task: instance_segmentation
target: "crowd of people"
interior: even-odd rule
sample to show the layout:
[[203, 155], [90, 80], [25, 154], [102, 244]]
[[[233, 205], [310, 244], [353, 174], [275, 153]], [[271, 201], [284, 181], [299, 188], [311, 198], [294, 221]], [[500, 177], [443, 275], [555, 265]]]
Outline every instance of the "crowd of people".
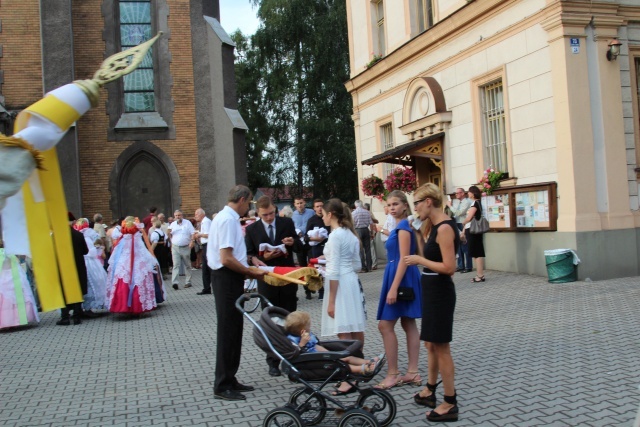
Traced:
[[[425, 184], [414, 192], [413, 210], [403, 191], [392, 191], [386, 198], [384, 223], [377, 221], [365, 204], [357, 200], [352, 208], [338, 199], [313, 200], [311, 210], [302, 197], [294, 199], [295, 210], [278, 209], [269, 197], [264, 196], [253, 202], [253, 194], [247, 187], [239, 185], [231, 189], [226, 207], [210, 218], [199, 207], [191, 221], [179, 210], [167, 219], [153, 207], [143, 221], [128, 216], [107, 226], [99, 213], [92, 220], [69, 217], [75, 256], [84, 302], [62, 308], [58, 325], [81, 324], [83, 318], [95, 317], [100, 312], [126, 313], [137, 316], [152, 310], [166, 300], [165, 279], [176, 292], [181, 288], [180, 279], [184, 274], [183, 289], [192, 287], [192, 270], [201, 269], [203, 288], [197, 295], [214, 295], [218, 322], [214, 395], [221, 399], [242, 400], [253, 387], [239, 383], [235, 376], [239, 367], [243, 326], [242, 315], [235, 308], [235, 301], [243, 292], [246, 277], [257, 280], [259, 292], [273, 304], [291, 313], [298, 309], [297, 285], [271, 286], [262, 280], [267, 271], [259, 267], [305, 266], [323, 259], [325, 284], [318, 294], [322, 302], [321, 335], [364, 342], [367, 319], [364, 291], [357, 274], [374, 270], [375, 249], [372, 240], [378, 232], [385, 245], [387, 262], [382, 280], [376, 317], [388, 364], [387, 374], [375, 388], [386, 389], [407, 385], [422, 386], [419, 363], [420, 341], [424, 341], [427, 352], [426, 385], [414, 398], [416, 404], [433, 408], [426, 416], [430, 421], [451, 421], [459, 418], [454, 380], [455, 370], [450, 348], [456, 299], [452, 274], [471, 272], [474, 260], [477, 274], [471, 282], [484, 282], [484, 248], [481, 234], [470, 234], [469, 223], [482, 215], [479, 189], [473, 185], [467, 192], [458, 188], [451, 199], [433, 184]], [[0, 249], [0, 328], [38, 322], [37, 295], [25, 257], [6, 256]], [[399, 365], [399, 340], [394, 327], [399, 322], [404, 333], [408, 365], [402, 374]], [[279, 361], [269, 355], [266, 360], [268, 374], [280, 377]], [[347, 382], [337, 385], [334, 395], [350, 394], [353, 387]], [[315, 349], [317, 344], [307, 335], [309, 324], [295, 330]], [[436, 389], [442, 382], [445, 400], [437, 406]], [[370, 367], [357, 359], [358, 369], [369, 372]], [[312, 290], [305, 289], [305, 297], [312, 300]]]

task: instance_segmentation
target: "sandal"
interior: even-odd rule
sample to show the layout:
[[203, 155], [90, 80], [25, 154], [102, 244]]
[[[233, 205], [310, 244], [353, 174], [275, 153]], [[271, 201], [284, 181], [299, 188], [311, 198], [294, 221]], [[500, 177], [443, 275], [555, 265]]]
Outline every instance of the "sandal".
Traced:
[[427, 382], [426, 387], [431, 393], [430, 395], [426, 396], [421, 395], [422, 391], [414, 395], [414, 402], [421, 406], [426, 406], [431, 408], [435, 408], [437, 400], [436, 399], [436, 394], [435, 394], [437, 387], [442, 381], [440, 381], [433, 385]]
[[415, 379], [419, 377], [420, 377], [420, 373], [417, 371], [413, 372], [411, 371], [407, 371], [407, 375], [412, 375], [412, 378], [409, 380], [404, 380], [400, 379], [397, 384], [398, 386], [409, 385], [415, 386], [417, 387], [421, 386], [423, 380], [419, 379]]
[[427, 414], [427, 420], [434, 422], [447, 422], [458, 421], [459, 415], [459, 409], [457, 405], [457, 397], [455, 393], [453, 396], [444, 396], [444, 401], [449, 404], [453, 405], [446, 413], [442, 414], [438, 413], [434, 410]]
[[477, 276], [472, 279], [471, 280], [472, 284], [473, 283], [485, 282], [485, 277], [484, 275], [482, 276]]
[[357, 389], [356, 387], [351, 385], [349, 389], [345, 391], [339, 390], [337, 387], [336, 390], [331, 393], [332, 396], [342, 396], [354, 393], [358, 390]]
[[[395, 381], [392, 385], [388, 385], [384, 383], [384, 380], [378, 384], [373, 387], [376, 389], [387, 390], [392, 388], [398, 386], [398, 381]], [[388, 376], [396, 377], [400, 376], [400, 373], [389, 373]]]

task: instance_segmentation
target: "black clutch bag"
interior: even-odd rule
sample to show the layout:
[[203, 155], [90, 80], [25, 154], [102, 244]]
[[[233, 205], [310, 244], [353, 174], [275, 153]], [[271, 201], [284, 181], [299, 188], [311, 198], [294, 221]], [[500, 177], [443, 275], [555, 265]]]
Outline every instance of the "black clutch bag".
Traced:
[[412, 301], [416, 298], [415, 297], [414, 289], [410, 287], [398, 287], [397, 300], [402, 301]]

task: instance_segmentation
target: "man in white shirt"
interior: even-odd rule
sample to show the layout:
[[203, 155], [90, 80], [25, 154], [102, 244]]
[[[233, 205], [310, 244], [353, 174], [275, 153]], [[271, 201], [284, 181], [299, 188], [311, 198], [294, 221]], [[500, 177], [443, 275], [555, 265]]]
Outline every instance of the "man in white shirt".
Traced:
[[207, 253], [208, 239], [211, 223], [212, 221], [207, 217], [205, 212], [202, 208], [198, 208], [195, 212], [195, 218], [200, 224], [200, 231], [195, 233], [195, 238], [199, 239], [202, 249], [202, 272], [203, 290], [196, 295], [202, 295], [211, 294], [211, 271], [207, 263]]
[[195, 230], [190, 221], [183, 219], [183, 213], [179, 210], [175, 210], [174, 215], [175, 221], [170, 224], [168, 230], [168, 235], [171, 242], [171, 249], [173, 265], [172, 276], [172, 285], [175, 290], [179, 290], [179, 279], [180, 263], [183, 262], [186, 278], [186, 283], [184, 287], [188, 288], [192, 286], [191, 281], [190, 254], [194, 243], [193, 238]]
[[[255, 390], [252, 386], [240, 384], [235, 376], [240, 364], [243, 329], [243, 315], [235, 308], [235, 302], [244, 292], [244, 276], [260, 279], [267, 273], [263, 270], [250, 269], [247, 262], [248, 258], [245, 242], [239, 218], [248, 212], [252, 197], [252, 193], [246, 186], [238, 185], [230, 189], [227, 206], [215, 216], [209, 229], [216, 231], [209, 236], [207, 251], [207, 262], [212, 271], [212, 289], [215, 299], [217, 322], [216, 357], [214, 392], [215, 398], [226, 400], [243, 400], [247, 399], [241, 392]], [[252, 259], [252, 265], [265, 265], [256, 259]]]

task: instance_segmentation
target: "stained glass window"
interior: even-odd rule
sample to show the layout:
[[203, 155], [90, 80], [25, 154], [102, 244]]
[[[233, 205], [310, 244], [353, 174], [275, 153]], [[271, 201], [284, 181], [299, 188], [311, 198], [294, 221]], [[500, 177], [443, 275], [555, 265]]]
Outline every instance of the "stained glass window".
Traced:
[[[152, 35], [151, 14], [151, 0], [121, 0], [119, 4], [120, 22], [120, 44], [123, 51], [150, 39]], [[123, 78], [124, 82], [124, 98], [125, 112], [144, 112], [155, 111], [154, 72], [153, 67], [152, 50], [150, 50], [146, 57], [136, 70]]]

